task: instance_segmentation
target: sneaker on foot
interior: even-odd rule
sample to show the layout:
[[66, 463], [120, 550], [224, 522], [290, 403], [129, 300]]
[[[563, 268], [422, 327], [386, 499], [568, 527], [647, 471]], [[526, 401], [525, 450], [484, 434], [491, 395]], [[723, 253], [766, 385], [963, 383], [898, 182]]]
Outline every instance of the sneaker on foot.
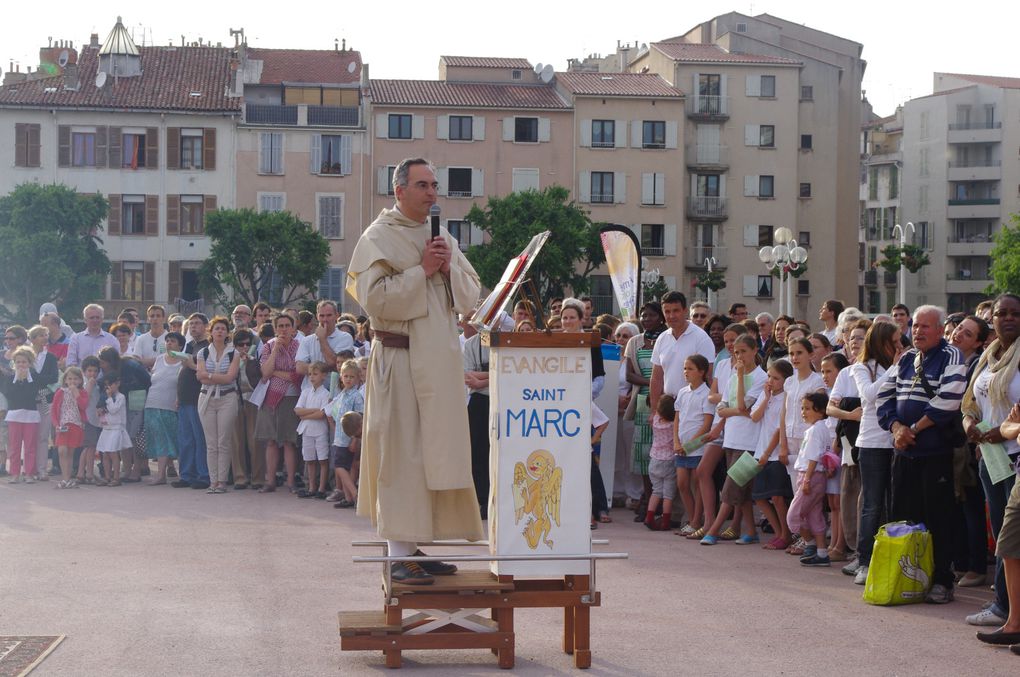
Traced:
[[800, 562], [801, 565], [807, 567], [828, 567], [832, 564], [829, 556], [821, 557], [817, 553], [808, 558], [801, 557]]
[[[452, 575], [459, 569], [456, 565], [440, 561], [438, 562], [417, 562], [425, 572], [433, 576], [441, 576]], [[418, 548], [413, 554], [413, 556], [420, 557], [428, 556]]]
[[803, 554], [798, 558], [802, 561], [810, 559], [817, 555], [817, 544], [806, 544], [804, 547]]
[[925, 597], [924, 602], [932, 604], [945, 604], [951, 602], [954, 596], [952, 588], [939, 584], [934, 584]]
[[972, 625], [979, 626], [1000, 627], [1005, 624], [1007, 619], [999, 615], [989, 607], [977, 613], [966, 616], [966, 622]]
[[865, 585], [866, 583], [868, 572], [868, 566], [860, 566], [857, 571], [853, 582], [857, 585]]
[[679, 531], [679, 535], [686, 537], [692, 535], [696, 530], [688, 523], [683, 526]]
[[860, 568], [860, 564], [858, 559], [856, 556], [847, 563], [847, 564], [843, 566], [841, 570], [844, 575], [855, 576]]
[[404, 561], [406, 562], [396, 562], [391, 564], [391, 577], [394, 582], [410, 585], [431, 585], [434, 581], [433, 576], [425, 571], [418, 562]]

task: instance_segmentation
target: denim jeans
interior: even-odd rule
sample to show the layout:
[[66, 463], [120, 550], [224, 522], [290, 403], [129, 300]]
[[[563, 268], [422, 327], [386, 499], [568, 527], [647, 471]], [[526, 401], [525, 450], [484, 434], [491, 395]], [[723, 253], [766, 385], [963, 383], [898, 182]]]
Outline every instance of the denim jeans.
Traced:
[[209, 482], [206, 441], [196, 405], [180, 405], [178, 409], [178, 426], [180, 469], [180, 480], [188, 482]]
[[[993, 537], [997, 539], [1003, 522], [1006, 504], [1016, 479], [1015, 475], [997, 484], [993, 484], [983, 459], [979, 463], [979, 476], [989, 508], [989, 516]], [[991, 609], [998, 615], [1004, 618], [1009, 615], [1009, 605], [1004, 570], [1001, 558], [996, 557], [995, 570], [995, 583], [996, 598]]]
[[860, 524], [858, 539], [858, 561], [861, 566], [869, 566], [874, 544], [874, 539], [879, 527], [889, 514], [891, 493], [891, 472], [893, 452], [892, 448], [861, 448], [859, 455], [859, 461], [861, 489]]

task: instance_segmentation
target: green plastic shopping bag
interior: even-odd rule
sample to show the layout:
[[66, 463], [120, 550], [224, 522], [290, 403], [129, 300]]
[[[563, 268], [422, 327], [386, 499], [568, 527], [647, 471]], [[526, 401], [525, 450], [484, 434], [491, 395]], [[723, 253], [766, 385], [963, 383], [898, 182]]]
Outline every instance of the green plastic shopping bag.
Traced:
[[876, 605], [896, 605], [922, 602], [929, 588], [934, 571], [933, 549], [931, 536], [924, 525], [907, 522], [893, 522], [880, 527], [876, 536], [863, 597], [865, 602]]

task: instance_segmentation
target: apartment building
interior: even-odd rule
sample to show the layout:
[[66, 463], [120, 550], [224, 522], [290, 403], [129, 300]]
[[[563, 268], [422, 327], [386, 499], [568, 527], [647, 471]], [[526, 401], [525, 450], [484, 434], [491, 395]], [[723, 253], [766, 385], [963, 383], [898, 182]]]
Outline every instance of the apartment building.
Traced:
[[903, 150], [904, 156], [902, 222], [912, 222], [916, 229], [915, 242], [927, 248], [932, 263], [916, 275], [907, 275], [907, 304], [912, 306], [924, 303], [944, 304], [950, 311], [970, 310], [985, 297], [984, 290], [991, 284], [990, 255], [994, 236], [1012, 213], [1020, 212], [1020, 167], [1014, 150], [1020, 146], [1020, 129], [1015, 112], [1020, 106], [1020, 78], [1012, 78], [935, 72], [933, 94], [908, 101], [903, 108]]
[[69, 44], [41, 49], [41, 61], [49, 77], [7, 77], [0, 93], [0, 151], [0, 193], [7, 193], [24, 182], [63, 183], [85, 193], [99, 192], [109, 200], [109, 214], [101, 238], [113, 267], [103, 301], [110, 315], [127, 306], [141, 307], [156, 301], [181, 311], [202, 308], [195, 269], [210, 251], [209, 239], [204, 235], [205, 217], [214, 209], [233, 206], [235, 193], [234, 130], [241, 100], [230, 93], [235, 57], [231, 49], [211, 46], [137, 46], [119, 20], [101, 45], [96, 34], [78, 51]]
[[[902, 142], [904, 125], [902, 108], [898, 108], [893, 116], [882, 118], [877, 117], [862, 125], [861, 141], [862, 145], [860, 185], [860, 228], [858, 257], [860, 291], [857, 302], [859, 308], [868, 313], [887, 313], [898, 300], [899, 273], [886, 271], [878, 265], [885, 247], [900, 244], [900, 232], [894, 232], [897, 223], [906, 228], [906, 222], [900, 223], [903, 216], [901, 209], [901, 178], [904, 167]], [[925, 233], [926, 226], [922, 225], [917, 239], [926, 242], [930, 240]]]
[[[330, 266], [318, 286], [319, 296], [349, 303], [344, 293], [346, 267], [364, 224], [371, 219], [367, 201], [363, 198], [371, 183], [366, 104], [361, 91], [368, 74], [359, 52], [337, 44], [333, 50], [269, 49], [249, 48], [242, 42], [239, 46], [239, 67], [236, 91], [243, 96], [243, 108], [237, 127], [237, 205], [264, 211], [288, 211], [312, 225], [330, 244]], [[273, 276], [263, 297], [271, 304], [279, 304], [284, 292], [279, 277]]]

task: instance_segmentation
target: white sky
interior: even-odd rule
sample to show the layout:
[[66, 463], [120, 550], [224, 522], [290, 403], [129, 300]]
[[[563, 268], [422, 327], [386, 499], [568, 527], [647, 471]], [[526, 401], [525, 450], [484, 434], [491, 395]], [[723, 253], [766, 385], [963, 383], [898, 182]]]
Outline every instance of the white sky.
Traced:
[[227, 29], [243, 27], [251, 46], [331, 49], [335, 39], [346, 38], [349, 47], [360, 50], [373, 78], [436, 78], [439, 54], [482, 56], [522, 57], [564, 70], [568, 58], [615, 51], [616, 41], [648, 43], [685, 32], [697, 23], [730, 10], [750, 14], [768, 13], [862, 43], [868, 65], [863, 86], [878, 115], [889, 115], [903, 100], [931, 93], [932, 71], [1020, 76], [1020, 67], [1011, 48], [1020, 16], [1020, 2], [992, 0], [972, 6], [944, 0], [836, 3], [829, 0], [745, 0], [727, 4], [649, 0], [631, 5], [617, 1], [558, 2], [527, 0], [496, 2], [377, 0], [373, 2], [306, 0], [300, 3], [259, 2], [239, 3], [186, 0], [155, 3], [53, 0], [41, 7], [25, 0], [6, 1], [0, 30], [0, 70], [6, 71], [11, 60], [36, 68], [39, 48], [47, 45], [47, 38], [72, 40], [77, 48], [94, 31], [104, 40], [120, 13], [138, 42], [162, 44], [199, 39], [233, 45]]

